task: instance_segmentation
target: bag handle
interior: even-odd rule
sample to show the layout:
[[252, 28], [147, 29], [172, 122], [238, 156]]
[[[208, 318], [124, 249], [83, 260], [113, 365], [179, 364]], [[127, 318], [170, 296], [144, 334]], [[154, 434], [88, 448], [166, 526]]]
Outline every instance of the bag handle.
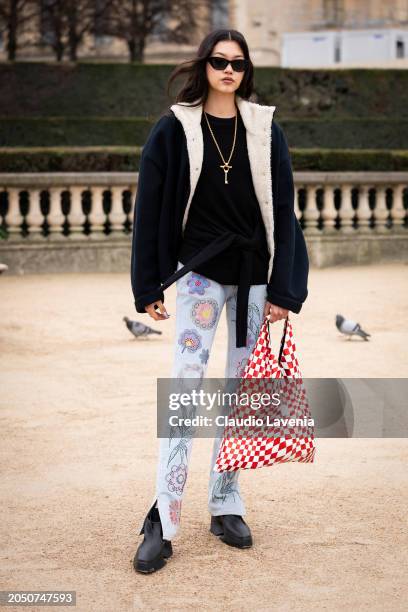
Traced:
[[[280, 344], [280, 348], [278, 358], [278, 362], [280, 365], [281, 361], [281, 358], [284, 346], [285, 339], [289, 320], [289, 312], [288, 314], [285, 318], [284, 326], [283, 330]], [[271, 323], [268, 315], [267, 317], [266, 315], [265, 319], [268, 323], [267, 327], [268, 331], [268, 343], [270, 347], [271, 345], [271, 337], [272, 337], [270, 329]]]

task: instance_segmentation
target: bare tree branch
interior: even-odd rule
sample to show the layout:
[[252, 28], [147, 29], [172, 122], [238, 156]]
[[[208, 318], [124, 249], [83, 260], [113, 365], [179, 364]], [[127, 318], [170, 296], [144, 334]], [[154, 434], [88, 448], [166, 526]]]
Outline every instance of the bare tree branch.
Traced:
[[18, 35], [22, 25], [26, 22], [37, 16], [38, 12], [38, 4], [36, 0], [0, 0], [0, 33], [6, 33], [7, 39], [7, 56], [10, 61], [14, 61], [16, 57], [18, 45]]

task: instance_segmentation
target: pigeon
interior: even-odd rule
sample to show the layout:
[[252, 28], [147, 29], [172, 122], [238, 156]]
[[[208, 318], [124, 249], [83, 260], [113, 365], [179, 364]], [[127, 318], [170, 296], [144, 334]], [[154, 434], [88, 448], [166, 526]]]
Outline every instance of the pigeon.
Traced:
[[336, 316], [336, 326], [339, 331], [349, 337], [349, 340], [353, 335], [357, 335], [361, 337], [366, 341], [368, 341], [368, 337], [372, 335], [368, 333], [361, 328], [360, 324], [354, 321], [345, 319], [342, 315], [338, 314]]
[[163, 332], [155, 330], [148, 326], [142, 323], [135, 321], [130, 320], [128, 317], [124, 316], [123, 319], [126, 323], [126, 325], [130, 332], [137, 338], [143, 336], [147, 336], [151, 334], [157, 334], [161, 335]]

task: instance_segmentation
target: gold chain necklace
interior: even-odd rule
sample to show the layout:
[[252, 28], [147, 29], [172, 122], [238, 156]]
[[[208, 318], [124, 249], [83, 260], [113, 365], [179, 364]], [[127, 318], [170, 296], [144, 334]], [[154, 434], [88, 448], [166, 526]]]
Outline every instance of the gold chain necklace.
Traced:
[[206, 112], [204, 110], [205, 117], [211, 134], [223, 162], [223, 165], [219, 165], [222, 170], [223, 168], [225, 180], [224, 183], [228, 185], [228, 171], [233, 167], [229, 163], [232, 157], [234, 151], [236, 139], [237, 127], [237, 112], [235, 116], [234, 138], [232, 147], [231, 152], [227, 161], [224, 158], [211, 128]]

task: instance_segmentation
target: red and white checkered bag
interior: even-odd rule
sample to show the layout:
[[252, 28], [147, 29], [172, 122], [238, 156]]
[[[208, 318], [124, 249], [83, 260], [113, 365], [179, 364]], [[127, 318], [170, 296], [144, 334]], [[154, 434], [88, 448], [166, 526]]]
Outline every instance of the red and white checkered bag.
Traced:
[[[270, 396], [271, 385], [278, 385], [280, 397], [284, 398], [283, 405], [263, 408], [268, 414], [270, 419], [279, 419], [279, 435], [265, 436], [265, 426], [250, 425], [251, 436], [248, 436], [248, 425], [237, 425], [240, 419], [261, 414], [248, 404], [241, 405], [239, 401], [232, 407], [229, 417], [235, 420], [235, 425], [226, 425], [223, 438], [214, 468], [218, 472], [257, 468], [285, 462], [313, 462], [315, 454], [314, 429], [310, 421], [311, 417], [297, 357], [291, 322], [287, 315], [281, 341], [278, 359], [270, 348], [269, 317], [265, 318], [256, 343], [247, 363], [236, 393], [239, 398], [244, 394], [249, 398], [253, 393], [260, 394], [268, 391]], [[296, 428], [286, 423], [289, 419], [298, 419]], [[278, 383], [271, 383], [271, 379], [280, 379]]]

